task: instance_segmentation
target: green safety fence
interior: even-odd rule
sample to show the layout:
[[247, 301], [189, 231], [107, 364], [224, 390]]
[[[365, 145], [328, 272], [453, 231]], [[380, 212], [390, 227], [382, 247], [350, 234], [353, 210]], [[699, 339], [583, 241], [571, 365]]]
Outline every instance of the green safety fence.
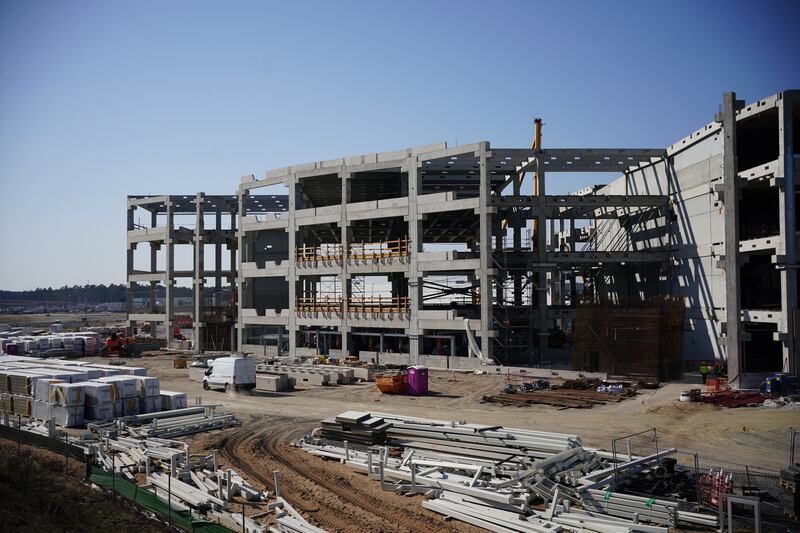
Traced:
[[157, 514], [166, 520], [170, 519], [172, 525], [177, 526], [187, 531], [202, 533], [231, 533], [232, 530], [218, 524], [194, 519], [189, 512], [174, 509], [170, 512], [167, 502], [150, 492], [139, 488], [139, 486], [119, 476], [114, 476], [98, 467], [92, 465], [90, 480], [96, 484], [123, 496], [140, 506], [145, 508]]

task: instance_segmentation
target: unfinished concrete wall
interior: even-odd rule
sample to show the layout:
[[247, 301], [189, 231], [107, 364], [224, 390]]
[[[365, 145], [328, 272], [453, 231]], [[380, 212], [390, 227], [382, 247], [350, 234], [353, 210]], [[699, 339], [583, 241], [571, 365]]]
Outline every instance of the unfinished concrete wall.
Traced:
[[[728, 360], [734, 379], [740, 376], [742, 386], [755, 384], [765, 373], [777, 371], [796, 372], [796, 338], [797, 277], [794, 272], [797, 222], [794, 206], [797, 158], [794, 151], [793, 127], [796, 122], [797, 99], [795, 91], [786, 91], [749, 105], [736, 101], [733, 108], [735, 119], [731, 121], [733, 156], [726, 162], [724, 115], [720, 114], [715, 120], [667, 148], [668, 158], [646, 168], [633, 170], [601, 190], [600, 195], [622, 191], [656, 191], [668, 194], [674, 213], [669, 225], [669, 243], [654, 242], [645, 230], [640, 229], [634, 239], [646, 246], [665, 244], [675, 259], [669, 277], [670, 291], [683, 299], [686, 307], [683, 349], [684, 360]], [[732, 277], [725, 274], [736, 264], [735, 290], [740, 301], [738, 309], [729, 315], [726, 310]], [[726, 234], [726, 212], [739, 235], [738, 242], [730, 242]], [[736, 325], [738, 341], [731, 342], [729, 316], [740, 317]], [[726, 185], [726, 165], [732, 165], [736, 183]]]

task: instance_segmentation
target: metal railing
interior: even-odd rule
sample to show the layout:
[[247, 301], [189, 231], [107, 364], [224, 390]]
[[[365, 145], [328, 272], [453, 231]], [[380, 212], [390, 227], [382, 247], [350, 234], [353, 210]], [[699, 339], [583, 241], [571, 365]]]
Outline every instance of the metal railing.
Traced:
[[333, 261], [337, 261], [341, 260], [343, 256], [341, 243], [323, 243], [317, 246], [297, 246], [295, 249], [295, 262]]
[[295, 311], [300, 312], [340, 313], [343, 309], [343, 299], [341, 295], [336, 296], [308, 297], [297, 297], [295, 303]]
[[352, 243], [348, 244], [348, 258], [359, 260], [371, 260], [410, 256], [410, 239], [406, 237], [385, 241]]
[[355, 260], [375, 260], [399, 257], [406, 257], [410, 255], [411, 240], [407, 237], [384, 241], [348, 243], [345, 249], [341, 243], [325, 243], [315, 246], [296, 246], [294, 257], [296, 262], [339, 261], [344, 257]]
[[386, 297], [382, 296], [374, 296], [366, 297], [354, 298], [348, 301], [348, 311], [363, 313], [378, 314], [391, 314], [408, 313], [410, 308], [409, 297], [402, 296], [398, 297], [390, 296]]

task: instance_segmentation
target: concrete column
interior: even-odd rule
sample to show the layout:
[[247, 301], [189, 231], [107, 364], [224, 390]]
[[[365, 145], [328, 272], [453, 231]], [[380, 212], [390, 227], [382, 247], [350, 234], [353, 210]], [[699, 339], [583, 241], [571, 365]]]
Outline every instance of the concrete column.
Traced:
[[[549, 321], [547, 317], [547, 271], [539, 266], [537, 284], [535, 291], [536, 307], [538, 311], [538, 352], [540, 360], [544, 359], [547, 348], [547, 338], [549, 326]], [[538, 186], [539, 193], [537, 217], [538, 223], [536, 248], [540, 262], [546, 263], [547, 245], [546, 187], [546, 179], [545, 172], [540, 168], [538, 157], [536, 162], [539, 179]]]
[[171, 346], [172, 332], [172, 328], [174, 316], [174, 290], [175, 286], [174, 265], [174, 216], [172, 199], [167, 199], [166, 204], [165, 262], [165, 323], [167, 346]]
[[488, 142], [481, 142], [479, 150], [480, 170], [479, 223], [480, 230], [479, 241], [480, 264], [479, 273], [480, 277], [481, 337], [481, 350], [484, 357], [488, 358], [492, 357], [492, 342], [493, 316], [492, 293], [493, 280], [491, 274], [493, 272], [491, 243], [492, 239], [492, 214], [495, 210], [490, 206], [491, 198], [491, 177], [488, 167], [488, 161], [491, 157]]
[[[230, 273], [227, 277], [229, 283], [232, 287], [234, 285], [237, 272], [237, 261], [238, 243], [235, 239], [232, 241], [228, 240], [229, 246], [229, 267]], [[230, 214], [230, 228], [234, 235], [237, 229], [237, 213], [231, 212]]]
[[350, 328], [348, 324], [349, 300], [351, 296], [351, 280], [349, 272], [348, 247], [349, 239], [349, 224], [347, 220], [347, 206], [350, 201], [351, 181], [351, 175], [343, 165], [340, 170], [339, 175], [341, 182], [341, 202], [340, 239], [342, 250], [342, 266], [339, 276], [343, 299], [341, 324], [339, 328], [341, 335], [341, 343], [342, 357], [347, 357], [349, 354], [349, 334]]
[[[126, 250], [127, 257], [126, 268], [126, 315], [127, 313], [126, 329], [128, 337], [132, 335], [132, 330], [137, 324], [129, 319], [133, 307], [133, 300], [134, 296], [133, 283], [129, 280], [134, 271], [134, 259], [136, 247], [136, 243], [132, 243], [126, 238], [127, 243]], [[135, 208], [128, 206], [127, 213], [127, 231], [135, 230], [135, 225], [134, 218]]]
[[739, 198], [738, 173], [736, 153], [736, 121], [735, 108], [736, 100], [735, 93], [729, 92], [724, 95], [722, 118], [723, 126], [723, 169], [725, 254], [724, 260], [726, 291], [726, 352], [729, 384], [738, 387], [741, 369], [740, 273], [739, 256], [739, 225], [738, 202]]
[[[515, 270], [510, 273], [513, 277], [513, 300], [514, 306], [519, 307], [522, 305], [522, 271]], [[522, 228], [525, 221], [519, 221], [515, 220], [512, 224], [513, 244], [513, 249], [514, 253], [520, 253], [522, 250]], [[521, 181], [522, 177], [513, 179], [513, 195], [517, 196], [521, 195]]]
[[193, 293], [194, 300], [193, 321], [193, 348], [201, 353], [203, 352], [202, 337], [203, 320], [204, 314], [203, 310], [204, 306], [204, 245], [205, 241], [204, 228], [204, 209], [205, 197], [204, 193], [200, 192], [196, 194], [195, 202], [196, 206], [196, 220], [194, 236], [194, 260]]
[[781, 286], [781, 307], [786, 330], [778, 333], [783, 342], [783, 371], [797, 376], [800, 367], [796, 350], [797, 342], [798, 318], [797, 303], [798, 299], [797, 276], [796, 224], [795, 211], [794, 155], [793, 150], [794, 136], [800, 133], [793, 131], [793, 107], [798, 98], [798, 91], [785, 91], [779, 103], [779, 125], [780, 130], [779, 151], [782, 169], [783, 186], [779, 188], [779, 204], [780, 238], [784, 246], [785, 254], [784, 263], [785, 267], [780, 270]]
[[[242, 223], [242, 218], [247, 215], [246, 210], [246, 199], [249, 192], [240, 188], [237, 199], [238, 203], [236, 233], [238, 256], [236, 263], [236, 268], [235, 285], [237, 297], [237, 322], [236, 326], [237, 334], [237, 349], [241, 349], [244, 341], [243, 309], [245, 305], [245, 299], [246, 284], [242, 274], [242, 263], [248, 261], [250, 256], [250, 247], [245, 244], [245, 235]], [[234, 264], [232, 261], [231, 267], [232, 269]]]
[[[418, 197], [421, 190], [421, 172], [419, 172], [419, 162], [415, 153], [407, 158], [408, 186], [408, 223], [410, 247], [408, 278], [409, 309], [410, 317], [407, 333], [409, 337], [409, 359], [419, 365], [422, 332], [419, 328], [419, 312], [422, 307], [422, 274], [419, 270], [418, 261], [418, 255], [423, 249], [423, 219], [418, 210]], [[381, 337], [381, 351], [383, 343], [383, 337]]]
[[289, 177], [288, 212], [288, 225], [287, 229], [288, 233], [288, 243], [289, 255], [288, 270], [289, 292], [289, 323], [288, 327], [289, 337], [289, 354], [292, 358], [296, 355], [297, 339], [296, 300], [296, 294], [297, 272], [295, 260], [296, 241], [295, 210], [296, 210], [299, 185], [296, 173], [294, 173]]
[[221, 238], [222, 215], [222, 207], [221, 202], [218, 201], [215, 216], [215, 231], [217, 235], [217, 239], [215, 239], [215, 286], [218, 294], [222, 287], [222, 242]]
[[[156, 242], [150, 242], [150, 272], [155, 274], [158, 270], [157, 261], [157, 253], [160, 247], [160, 243]], [[158, 281], [150, 281], [150, 312], [156, 313], [157, 291]], [[150, 228], [157, 228], [157, 206], [152, 206]], [[153, 331], [151, 333], [154, 337], [157, 333]]]

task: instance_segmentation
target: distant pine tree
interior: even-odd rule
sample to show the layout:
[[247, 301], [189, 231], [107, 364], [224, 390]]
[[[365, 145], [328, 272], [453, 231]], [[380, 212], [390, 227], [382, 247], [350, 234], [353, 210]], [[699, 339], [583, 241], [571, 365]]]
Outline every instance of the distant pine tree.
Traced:
[[[83, 286], [75, 285], [71, 287], [65, 286], [55, 289], [51, 287], [20, 291], [0, 290], [0, 301], [44, 301], [74, 303], [86, 303], [90, 304], [126, 301], [127, 291], [125, 284], [96, 285], [88, 284]], [[134, 297], [150, 297], [150, 286], [138, 286], [134, 291]], [[176, 287], [175, 295], [181, 297], [193, 295], [190, 287]], [[165, 287], [160, 284], [157, 288], [157, 297], [165, 297]]]

